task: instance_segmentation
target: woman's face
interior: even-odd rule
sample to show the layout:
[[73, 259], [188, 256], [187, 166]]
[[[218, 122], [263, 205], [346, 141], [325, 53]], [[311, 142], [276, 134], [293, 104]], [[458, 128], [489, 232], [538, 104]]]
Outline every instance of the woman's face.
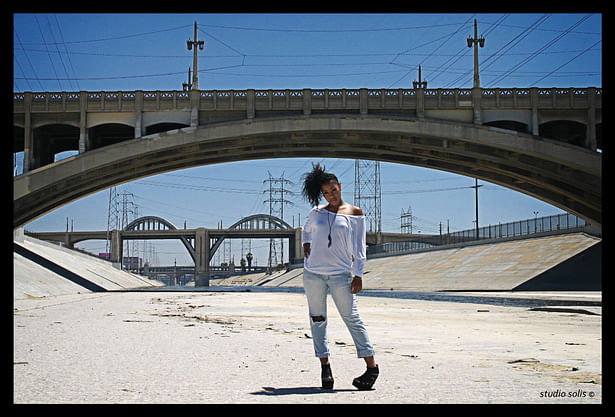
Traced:
[[342, 203], [341, 193], [341, 185], [333, 181], [322, 185], [321, 189], [323, 196], [331, 206], [336, 206]]

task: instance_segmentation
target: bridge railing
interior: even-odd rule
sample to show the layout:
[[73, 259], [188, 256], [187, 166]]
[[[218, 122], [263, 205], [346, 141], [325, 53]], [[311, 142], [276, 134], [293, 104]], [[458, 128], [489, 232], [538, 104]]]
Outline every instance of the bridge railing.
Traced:
[[367, 256], [386, 253], [390, 254], [408, 252], [441, 246], [482, 240], [505, 239], [532, 235], [558, 232], [564, 230], [570, 232], [587, 230], [591, 225], [577, 216], [570, 214], [559, 214], [550, 216], [533, 218], [506, 223], [481, 227], [477, 230], [470, 229], [441, 235], [439, 244], [421, 242], [416, 240], [412, 241], [393, 242], [368, 246], [367, 251]]
[[[472, 105], [472, 89], [444, 88], [419, 90], [411, 89], [353, 89], [216, 90], [182, 91], [102, 91], [64, 92], [14, 92], [13, 113], [25, 112], [26, 96], [32, 112], [64, 111], [79, 112], [83, 105], [86, 111], [125, 111], [190, 110], [194, 100], [199, 102], [199, 110], [239, 110], [244, 111], [250, 108], [261, 110], [300, 110], [306, 107], [316, 110], [323, 109], [358, 109], [363, 105], [372, 110], [392, 108], [413, 109], [417, 107], [418, 91], [422, 91], [425, 108], [446, 108], [467, 107]], [[591, 97], [596, 97], [596, 106], [600, 108], [602, 88], [501, 88], [481, 89], [481, 108], [531, 108], [534, 104], [542, 108], [589, 108]]]

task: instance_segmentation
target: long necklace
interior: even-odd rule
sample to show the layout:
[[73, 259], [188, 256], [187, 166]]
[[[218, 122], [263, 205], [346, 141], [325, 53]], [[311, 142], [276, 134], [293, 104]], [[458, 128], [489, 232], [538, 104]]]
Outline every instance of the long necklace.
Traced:
[[[328, 214], [327, 213], [329, 229], [328, 240], [328, 247], [331, 247], [332, 243], [331, 232], [332, 224], [330, 221], [329, 210], [326, 210]], [[334, 223], [337, 215], [337, 211], [336, 210], [335, 215], [333, 221], [333, 225]]]

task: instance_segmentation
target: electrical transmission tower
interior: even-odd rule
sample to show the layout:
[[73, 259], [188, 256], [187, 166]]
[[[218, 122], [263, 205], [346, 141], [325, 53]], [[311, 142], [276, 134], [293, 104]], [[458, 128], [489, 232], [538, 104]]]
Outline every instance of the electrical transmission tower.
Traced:
[[[134, 220], [139, 216], [139, 209], [134, 200], [134, 194], [123, 191], [120, 195], [121, 199], [122, 214], [121, 221], [121, 229], [123, 230]], [[124, 256], [128, 258], [128, 262], [127, 269], [134, 269], [140, 265], [132, 263], [131, 252], [133, 255], [138, 253], [137, 240], [132, 240], [132, 245], [128, 244], [124, 245]]]
[[355, 160], [354, 204], [362, 209], [366, 219], [370, 232], [381, 232], [381, 198], [380, 175], [380, 161], [359, 160]]
[[119, 204], [117, 198], [117, 191], [116, 187], [109, 188], [108, 218], [107, 225], [107, 235], [106, 250], [105, 250], [109, 257], [111, 256], [112, 248], [111, 236], [111, 232], [119, 228]]
[[[269, 198], [263, 201], [265, 203], [269, 203], [269, 215], [277, 217], [284, 220], [284, 206], [287, 204], [294, 204], [286, 198], [286, 195], [294, 195], [294, 193], [288, 189], [287, 185], [295, 185], [289, 180], [284, 178], [284, 171], [281, 177], [274, 179], [268, 170], [269, 178], [263, 181], [263, 183], [269, 183], [269, 188], [263, 191], [265, 193], [269, 192]], [[268, 264], [269, 271], [272, 267], [284, 262], [284, 256], [283, 239], [276, 239], [270, 238], [270, 246]], [[278, 252], [278, 240], [280, 240], [280, 249]]]
[[404, 211], [403, 207], [402, 209], [401, 216], [401, 233], [412, 234], [412, 211], [411, 206], [409, 206], [408, 211]]
[[[109, 188], [107, 231], [106, 252], [110, 256], [112, 249], [111, 234], [113, 230], [123, 230], [130, 222], [138, 217], [138, 207], [134, 201], [134, 194], [125, 192], [121, 193], [119, 199], [116, 187]], [[131, 250], [130, 245], [126, 244], [124, 247], [124, 254], [129, 257]], [[136, 253], [138, 249], [136, 241], [132, 241], [132, 252]], [[121, 205], [121, 215], [120, 212], [120, 203]]]

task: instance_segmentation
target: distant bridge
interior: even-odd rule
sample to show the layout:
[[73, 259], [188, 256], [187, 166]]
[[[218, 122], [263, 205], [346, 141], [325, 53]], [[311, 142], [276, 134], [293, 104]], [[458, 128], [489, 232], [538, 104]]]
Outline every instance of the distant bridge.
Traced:
[[[43, 232], [27, 232], [30, 236], [43, 240], [61, 242], [67, 247], [73, 247], [76, 243], [87, 240], [112, 240], [111, 261], [120, 264], [123, 251], [123, 241], [128, 240], [179, 239], [186, 248], [195, 264], [196, 274], [201, 276], [201, 284], [207, 284], [209, 274], [209, 262], [225, 239], [238, 238], [280, 238], [289, 240], [288, 249], [288, 259], [303, 259], [303, 249], [301, 243], [301, 228], [294, 228], [282, 219], [266, 214], [255, 214], [241, 219], [226, 229], [208, 229], [204, 228], [178, 229], [168, 220], [155, 216], [143, 216], [129, 223], [123, 230], [101, 231]], [[367, 232], [367, 243], [371, 244], [413, 240], [439, 244], [441, 237], [436, 235], [413, 235], [397, 233], [375, 233]]]
[[[18, 227], [55, 208], [86, 195], [120, 183], [168, 171], [202, 165], [263, 158], [326, 157], [377, 160], [421, 166], [478, 178], [530, 195], [583, 218], [599, 229], [602, 223], [601, 185], [602, 147], [602, 88], [560, 89], [386, 89], [198, 91], [14, 93], [14, 151], [24, 150], [24, 173], [14, 178], [14, 227]], [[55, 153], [71, 149], [80, 151], [78, 155], [53, 163]]]

